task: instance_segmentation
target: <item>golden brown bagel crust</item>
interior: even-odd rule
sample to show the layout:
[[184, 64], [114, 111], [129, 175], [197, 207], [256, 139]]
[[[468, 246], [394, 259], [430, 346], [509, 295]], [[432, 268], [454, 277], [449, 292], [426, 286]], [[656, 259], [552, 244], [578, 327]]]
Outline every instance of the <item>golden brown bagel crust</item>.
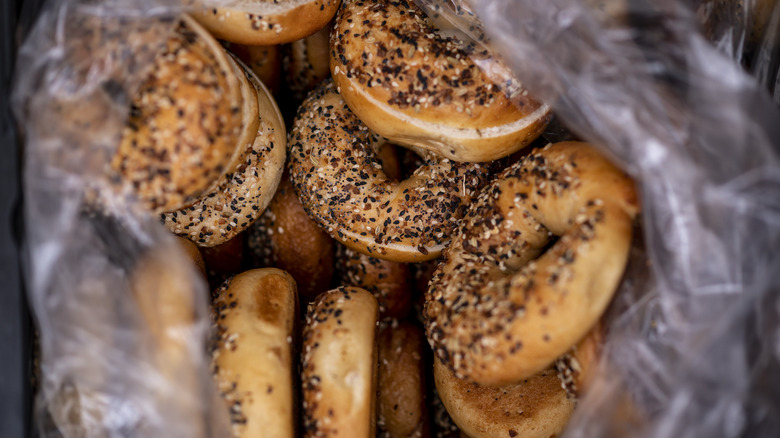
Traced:
[[464, 433], [473, 438], [513, 437], [534, 438], [546, 438], [559, 435], [567, 423], [575, 405], [575, 400], [568, 397], [561, 385], [555, 369], [549, 368], [517, 383], [498, 387], [484, 386], [456, 378], [452, 371], [438, 360], [434, 359], [434, 379], [437, 390], [446, 409], [452, 419]]
[[252, 140], [242, 146], [244, 151], [238, 166], [229, 174], [221, 185], [190, 206], [178, 211], [163, 214], [162, 218], [167, 228], [174, 233], [188, 238], [200, 246], [209, 247], [224, 243], [249, 227], [266, 208], [277, 188], [283, 172], [286, 153], [286, 139], [284, 122], [276, 104], [269, 92], [251, 71], [243, 65], [238, 74], [246, 74], [252, 87], [255, 91], [252, 96], [256, 99], [259, 117], [259, 128], [255, 130]]
[[[584, 336], [600, 318], [618, 285], [627, 261], [631, 239], [633, 219], [639, 207], [632, 180], [585, 143], [566, 142], [536, 151], [501, 174], [470, 207], [429, 287], [424, 311], [428, 339], [438, 357], [459, 376], [486, 385], [502, 385], [519, 381], [543, 370]], [[539, 254], [550, 240], [548, 232], [561, 237], [545, 254]]]
[[[187, 262], [180, 249], [171, 247], [160, 247], [153, 249], [143, 256], [133, 268], [130, 278], [131, 289], [141, 317], [151, 336], [147, 343], [142, 344], [144, 355], [150, 354], [156, 375], [150, 373], [149, 377], [166, 383], [162, 385], [156, 385], [155, 399], [159, 406], [164, 406], [166, 414], [183, 422], [181, 432], [194, 438], [204, 438], [208, 437], [207, 428], [200, 413], [205, 403], [199, 397], [204, 395], [203, 378], [207, 376], [198, 371], [207, 371], [207, 363], [202, 360], [202, 342], [193, 326], [198, 323], [198, 314], [205, 314], [205, 305], [199, 306], [207, 291], [193, 266]], [[106, 405], [96, 402], [89, 409]]]
[[378, 306], [375, 298], [368, 292], [359, 288], [338, 288], [322, 294], [310, 304], [303, 333], [302, 372], [304, 437], [330, 437], [335, 436], [374, 437], [375, 432], [376, 367], [377, 363], [376, 330], [378, 318]]
[[202, 0], [200, 2], [201, 9], [193, 13], [193, 17], [220, 39], [240, 44], [265, 46], [292, 42], [310, 35], [322, 28], [332, 19], [339, 5], [339, 0], [268, 0], [234, 1]]
[[198, 270], [205, 278], [206, 274], [206, 268], [204, 259], [197, 246], [193, 242], [188, 239], [176, 236], [176, 240], [178, 244], [186, 253], [189, 259], [193, 262], [195, 266]]
[[330, 27], [326, 26], [310, 36], [291, 43], [283, 58], [283, 67], [288, 86], [295, 100], [300, 101], [312, 90], [330, 75], [329, 39]]
[[214, 318], [218, 340], [212, 355], [212, 365], [217, 386], [229, 407], [233, 438], [261, 436], [295, 437], [293, 367], [293, 345], [294, 325], [296, 320], [297, 294], [294, 280], [282, 270], [270, 268], [247, 271], [230, 279], [213, 295]]
[[167, 43], [165, 50], [157, 57], [150, 76], [135, 95], [119, 146], [111, 164], [113, 169], [130, 185], [135, 188], [139, 200], [155, 212], [168, 211], [184, 207], [215, 186], [220, 177], [227, 171], [238, 147], [237, 140], [242, 127], [241, 92], [238, 79], [233, 72], [227, 52], [200, 26], [185, 16]]
[[276, 95], [279, 91], [282, 76], [281, 75], [282, 62], [281, 51], [277, 45], [263, 46], [250, 46], [225, 42], [225, 47], [236, 56], [251, 69], [272, 94]]
[[463, 433], [453, 421], [443, 404], [434, 385], [432, 392], [432, 401], [431, 406], [433, 421], [433, 436], [436, 438], [468, 438], [468, 436]]
[[302, 303], [307, 303], [329, 289], [334, 270], [334, 240], [310, 219], [294, 192], [289, 176], [285, 174], [275, 195], [265, 212], [249, 229], [247, 244], [257, 266], [273, 266], [287, 271], [296, 281]]
[[517, 85], [512, 88], [494, 84], [473, 60], [495, 64], [489, 53], [438, 34], [424, 14], [413, 2], [380, 0], [373, 2], [345, 0], [337, 15], [331, 35], [331, 72], [340, 92], [350, 107], [369, 128], [392, 141], [429, 150], [456, 161], [477, 162], [491, 161], [506, 156], [530, 143], [539, 136], [551, 118], [549, 107], [534, 100]]
[[604, 340], [602, 323], [600, 321], [581, 341], [565, 354], [556, 359], [554, 367], [557, 372], [562, 387], [570, 398], [576, 399], [587, 391], [592, 381], [596, 366], [600, 359]]
[[378, 382], [377, 405], [377, 437], [392, 438], [410, 437], [421, 438], [430, 436], [430, 418], [428, 414], [428, 403], [426, 399], [426, 373], [428, 369], [424, 362], [426, 345], [424, 331], [413, 323], [406, 321], [394, 321], [390, 324], [386, 324], [381, 330], [378, 337]]
[[378, 259], [355, 251], [342, 245], [338, 245], [336, 252], [336, 269], [342, 285], [361, 287], [372, 293], [377, 300], [379, 306], [380, 318], [402, 318], [408, 315], [412, 306], [412, 290], [410, 269], [407, 264]]
[[375, 257], [398, 262], [416, 262], [432, 259], [439, 255], [466, 206], [487, 179], [492, 168], [490, 164], [464, 164], [432, 157], [409, 178], [399, 183], [388, 180], [378, 164], [372, 148], [383, 141], [370, 132], [350, 110], [336, 91], [332, 81], [328, 80], [310, 94], [299, 109], [290, 137], [290, 163], [291, 177], [297, 193], [308, 214], [336, 240], [353, 249]]
[[436, 358], [434, 365], [434, 377], [437, 390], [453, 421], [469, 436], [475, 438], [487, 438], [497, 436], [510, 436], [547, 438], [559, 434], [566, 425], [578, 398], [586, 390], [583, 386], [585, 379], [593, 373], [599, 358], [602, 341], [601, 325], [597, 324], [580, 343], [556, 360], [555, 365], [518, 383], [501, 386], [489, 387], [459, 379]]
[[240, 234], [224, 243], [210, 247], [199, 247], [207, 269], [207, 276], [211, 290], [219, 288], [225, 280], [238, 274], [246, 270], [243, 265], [244, 251], [246, 233], [240, 233]]

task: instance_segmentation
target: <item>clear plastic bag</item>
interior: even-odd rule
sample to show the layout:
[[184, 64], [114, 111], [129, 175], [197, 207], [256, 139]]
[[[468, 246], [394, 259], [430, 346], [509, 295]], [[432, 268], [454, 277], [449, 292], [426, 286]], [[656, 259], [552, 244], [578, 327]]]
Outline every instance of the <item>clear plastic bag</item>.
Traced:
[[143, 79], [155, 50], [173, 30], [181, 6], [173, 2], [157, 1], [126, 2], [110, 1], [50, 2], [20, 52], [13, 102], [25, 136], [24, 205], [28, 295], [40, 336], [41, 377], [34, 413], [38, 435], [45, 437], [198, 437], [227, 436], [226, 410], [214, 391], [205, 347], [210, 325], [207, 306], [208, 290], [172, 236], [155, 219], [118, 194], [94, 203], [94, 189], [116, 188], [106, 172], [130, 106], [129, 98]]
[[[470, 9], [483, 23], [486, 34], [529, 91], [553, 105], [557, 116], [576, 134], [599, 145], [638, 180], [643, 204], [642, 232], [622, 287], [610, 311], [606, 361], [566, 432], [568, 436], [726, 437], [775, 436], [780, 428], [780, 260], [780, 115], [769, 94], [734, 61], [745, 60], [747, 28], [706, 13], [715, 2], [654, 1], [495, 0], [474, 2]], [[139, 73], [150, 61], [139, 48], [154, 34], [163, 39], [181, 5], [166, 0], [122, 1], [117, 0], [51, 2], [21, 52], [14, 102], [26, 136], [25, 192], [29, 295], [41, 335], [43, 379], [36, 412], [43, 435], [96, 437], [223, 436], [227, 431], [210, 382], [204, 345], [207, 329], [205, 284], [192, 284], [179, 298], [192, 307], [191, 323], [171, 324], [164, 309], [153, 284], [139, 289], [133, 271], [147, 265], [175, 278], [193, 278], [182, 253], [154, 219], [121, 202], [93, 212], [84, 194], [87, 187], [106, 185], [104, 167], [115, 147], [117, 130], [126, 114], [127, 98], [140, 81]], [[777, 79], [775, 44], [780, 12], [773, 10], [748, 65], [770, 90]], [[480, 39], [469, 26], [471, 15], [447, 14], [443, 1], [418, 0], [421, 5], [447, 19], [450, 31]], [[96, 47], [79, 43], [81, 34], [93, 21], [114, 23]], [[707, 34], [717, 45], [706, 40], [697, 22], [711, 23]], [[745, 12], [756, 6], [745, 1]]]
[[[780, 362], [780, 258], [780, 113], [764, 90], [733, 61], [772, 45], [780, 11], [770, 9], [761, 36], [752, 38], [755, 2], [739, 2], [743, 8], [724, 15], [699, 16], [718, 45], [710, 44], [702, 34], [693, 6], [682, 2], [531, 0], [478, 2], [471, 4], [492, 44], [530, 91], [553, 105], [557, 116], [578, 135], [600, 146], [638, 180], [643, 207], [642, 244], [637, 246], [611, 312], [605, 360], [593, 387], [579, 405], [565, 436], [612, 436], [695, 437], [776, 436], [780, 426], [780, 382], [776, 377]], [[436, 11], [470, 37], [483, 38], [471, 29], [471, 15], [450, 13], [458, 8], [442, 8], [439, 2], [421, 0], [429, 11]], [[762, 64], [769, 79], [773, 59]], [[699, 7], [724, 8], [723, 4], [708, 3]]]

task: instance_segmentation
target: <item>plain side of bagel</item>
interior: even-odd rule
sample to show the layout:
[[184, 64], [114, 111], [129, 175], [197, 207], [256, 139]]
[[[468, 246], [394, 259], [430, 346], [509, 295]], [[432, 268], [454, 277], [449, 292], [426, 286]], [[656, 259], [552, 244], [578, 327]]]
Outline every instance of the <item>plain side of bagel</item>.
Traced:
[[359, 288], [341, 287], [322, 294], [310, 304], [303, 333], [302, 372], [304, 437], [342, 436], [371, 437], [375, 436], [376, 382], [377, 355], [376, 336], [378, 316], [378, 306], [376, 300], [369, 292]]
[[177, 236], [176, 239], [178, 245], [184, 250], [188, 257], [193, 263], [198, 270], [203, 276], [205, 278], [207, 273], [204, 259], [201, 253], [198, 248], [191, 240]]
[[288, 175], [283, 177], [279, 187], [267, 209], [248, 231], [247, 245], [256, 266], [273, 266], [284, 270], [295, 278], [302, 303], [308, 303], [318, 295], [329, 289], [334, 270], [334, 241], [329, 235], [319, 228], [306, 213], [295, 193]]
[[411, 322], [394, 320], [381, 328], [378, 338], [378, 357], [379, 361], [377, 399], [377, 436], [385, 438], [397, 438], [406, 437], [425, 438], [430, 436], [430, 418], [428, 414], [428, 407], [426, 377], [428, 369], [425, 358], [425, 337], [423, 329]]
[[498, 387], [484, 386], [456, 378], [452, 372], [437, 359], [434, 359], [434, 378], [438, 392], [447, 411], [457, 426], [471, 438], [509, 437], [546, 438], [560, 434], [566, 425], [575, 405], [575, 401], [569, 398], [562, 388], [555, 368], [549, 368], [518, 383]]
[[308, 37], [293, 42], [288, 46], [283, 58], [283, 64], [288, 86], [295, 100], [300, 101], [321, 82], [330, 75], [329, 60], [330, 62], [329, 39], [330, 27], [326, 26]]
[[410, 313], [412, 306], [412, 289], [409, 265], [375, 258], [350, 249], [340, 244], [336, 251], [336, 271], [343, 285], [361, 287], [372, 293], [378, 301], [380, 318], [403, 318]]
[[293, 346], [294, 330], [297, 319], [297, 294], [294, 280], [285, 272], [277, 269], [267, 268], [248, 271], [231, 278], [213, 295], [214, 320], [217, 330], [217, 341], [212, 354], [212, 366], [217, 386], [229, 409], [233, 437], [295, 437], [294, 350]]
[[484, 385], [504, 385], [529, 377], [547, 368], [590, 330], [601, 317], [619, 284], [625, 268], [632, 239], [633, 220], [638, 210], [638, 202], [632, 180], [591, 147], [585, 143], [566, 142], [540, 149], [506, 170], [487, 187], [470, 207], [429, 286], [424, 312], [428, 337], [436, 356], [460, 378], [466, 378]]
[[529, 144], [541, 134], [551, 117], [549, 107], [534, 100], [518, 85], [498, 84], [479, 68], [475, 62], [494, 64], [498, 62], [485, 50], [439, 34], [422, 11], [413, 2], [380, 0], [375, 2], [344, 1], [337, 15], [331, 35], [331, 72], [338, 89], [350, 107], [367, 126], [384, 137], [401, 144], [429, 150], [453, 160], [464, 162], [486, 162], [507, 156]]
[[155, 405], [164, 410], [167, 420], [180, 424], [182, 434], [196, 438], [208, 437], [207, 426], [201, 414], [204, 403], [202, 397], [208, 393], [204, 380], [207, 375], [208, 364], [202, 359], [202, 339], [197, 336], [199, 331], [193, 329], [200, 315], [204, 315], [205, 306], [198, 305], [207, 291], [188, 255], [177, 243], [178, 248], [168, 247], [154, 248], [143, 255], [133, 268], [129, 279], [133, 297], [149, 337], [141, 345], [144, 350], [141, 354], [148, 355], [155, 372], [148, 375], [148, 379], [165, 382], [155, 386]]
[[489, 438], [499, 436], [511, 436], [531, 438], [545, 438], [559, 435], [566, 426], [579, 398], [583, 394], [599, 360], [603, 341], [601, 325], [599, 323], [586, 337], [557, 360], [554, 365], [520, 382], [502, 386], [485, 386], [458, 378], [436, 358], [434, 365], [434, 380], [441, 399], [451, 417], [461, 430], [473, 438]]
[[327, 25], [336, 12], [340, 3], [338, 0], [260, 0], [248, 1], [238, 0], [226, 2], [211, 0], [199, 1], [200, 9], [193, 13], [193, 17], [216, 36], [221, 39], [235, 43], [262, 46], [289, 43], [310, 35]]

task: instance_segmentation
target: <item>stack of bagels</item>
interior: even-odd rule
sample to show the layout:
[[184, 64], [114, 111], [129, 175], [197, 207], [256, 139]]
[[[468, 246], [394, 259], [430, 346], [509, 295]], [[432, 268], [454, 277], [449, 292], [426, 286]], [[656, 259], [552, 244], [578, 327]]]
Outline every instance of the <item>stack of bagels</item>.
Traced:
[[547, 437], [561, 434], [599, 359], [603, 335], [600, 320], [619, 285], [627, 261], [638, 204], [633, 182], [587, 143], [544, 144], [540, 138], [552, 116], [549, 106], [534, 99], [512, 77], [499, 82], [485, 72], [507, 70], [483, 46], [440, 33], [413, 1], [249, 0], [231, 1], [199, 0], [195, 12], [182, 18], [134, 99], [110, 171], [177, 236], [211, 284], [214, 339], [211, 348], [213, 374], [235, 437], [416, 437], [439, 436], [498, 437]]

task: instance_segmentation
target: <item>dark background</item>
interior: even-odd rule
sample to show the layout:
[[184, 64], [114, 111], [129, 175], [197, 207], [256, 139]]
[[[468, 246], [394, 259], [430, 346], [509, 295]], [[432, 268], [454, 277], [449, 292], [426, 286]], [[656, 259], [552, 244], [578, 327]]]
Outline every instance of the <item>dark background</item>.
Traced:
[[0, 438], [21, 438], [30, 436], [30, 418], [31, 394], [29, 348], [30, 344], [30, 319], [24, 296], [20, 264], [21, 220], [21, 183], [20, 179], [21, 153], [19, 138], [10, 109], [10, 92], [17, 49], [39, 10], [43, 0], [0, 0], [0, 248]]

